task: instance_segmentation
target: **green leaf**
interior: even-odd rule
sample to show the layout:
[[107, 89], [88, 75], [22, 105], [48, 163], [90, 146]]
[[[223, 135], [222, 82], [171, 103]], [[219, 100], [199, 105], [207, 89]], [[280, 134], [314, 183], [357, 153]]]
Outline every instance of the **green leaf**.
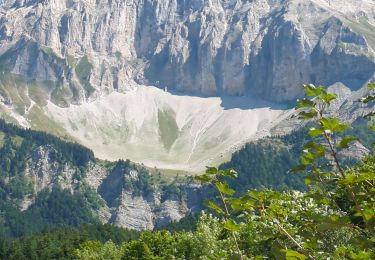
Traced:
[[204, 175], [195, 176], [194, 179], [202, 183], [207, 183], [211, 181], [211, 179], [208, 175], [204, 174]]
[[363, 215], [365, 219], [367, 222], [373, 219], [374, 217], [375, 219], [375, 210], [371, 208], [368, 208], [363, 211]]
[[244, 197], [240, 198], [231, 198], [227, 200], [227, 202], [233, 210], [237, 211], [241, 211], [249, 209], [254, 207], [255, 203], [254, 201]]
[[369, 85], [368, 83], [368, 88], [373, 89], [375, 89], [375, 83], [370, 83]]
[[243, 209], [242, 204], [240, 199], [236, 198], [231, 198], [227, 200], [227, 204], [234, 210], [238, 211]]
[[219, 214], [225, 214], [224, 210], [218, 205], [215, 203], [211, 201], [207, 200], [206, 202], [205, 200], [205, 204], [204, 202], [205, 206], [206, 206], [214, 211]]
[[321, 157], [325, 156], [325, 147], [321, 144], [317, 143], [313, 141], [304, 144], [303, 149], [304, 147], [304, 152], [311, 153], [317, 158], [317, 157]]
[[295, 109], [306, 108], [310, 108], [315, 106], [315, 103], [312, 101], [308, 99], [305, 98], [301, 100], [298, 100], [296, 105], [295, 108]]
[[312, 165], [317, 157], [318, 156], [316, 156], [312, 153], [310, 152], [306, 152], [308, 153], [303, 154], [301, 157], [300, 163], [305, 166], [307, 166]]
[[286, 260], [304, 260], [308, 258], [304, 255], [296, 251], [290, 250], [288, 249], [283, 252], [285, 252], [285, 256]]
[[229, 185], [225, 182], [219, 182], [215, 183], [215, 184], [217, 188], [220, 192], [230, 196], [234, 194], [235, 191], [229, 187]]
[[349, 143], [351, 143], [351, 142], [359, 140], [358, 138], [351, 136], [345, 136], [338, 144], [337, 146], [341, 148], [349, 148]]
[[346, 174], [345, 179], [341, 179], [340, 182], [341, 183], [346, 184], [350, 184], [363, 182], [370, 181], [370, 182], [374, 180], [375, 178], [375, 173], [371, 171], [372, 172], [363, 172], [359, 174], [357, 173]]
[[232, 178], [236, 178], [237, 176], [237, 172], [235, 170], [231, 169], [227, 170], [223, 170], [221, 171], [221, 175], [227, 177]]
[[342, 124], [339, 118], [335, 117], [333, 118], [322, 118], [320, 121], [320, 123], [324, 130], [329, 130], [332, 132], [341, 132], [345, 130], [350, 126], [346, 124]]
[[311, 137], [315, 137], [323, 134], [323, 130], [319, 128], [315, 129], [317, 128], [311, 128], [308, 133], [309, 136]]
[[304, 181], [306, 185], [310, 185], [312, 181], [312, 179], [310, 178], [305, 178], [305, 180]]
[[337, 97], [337, 95], [329, 93], [324, 92], [321, 94], [321, 98], [320, 99], [325, 103], [329, 105], [331, 101], [336, 99]]
[[206, 174], [212, 175], [216, 175], [218, 173], [218, 169], [215, 167], [207, 167], [206, 172]]
[[259, 192], [255, 190], [252, 190], [248, 191], [245, 195], [257, 200], [258, 198], [259, 200]]
[[224, 224], [224, 228], [227, 230], [234, 232], [235, 231], [239, 231], [241, 227], [240, 225], [235, 222], [235, 221], [231, 219], [227, 219]]
[[311, 111], [303, 111], [298, 114], [299, 115], [299, 119], [301, 119], [306, 120], [311, 119], [317, 116], [318, 114], [318, 112], [314, 109], [309, 110]]
[[312, 84], [308, 84], [310, 85], [304, 85], [304, 90], [305, 88], [306, 94], [304, 95], [312, 97], [314, 96], [317, 96], [323, 93], [324, 91], [325, 93], [324, 87], [322, 86], [317, 87]]

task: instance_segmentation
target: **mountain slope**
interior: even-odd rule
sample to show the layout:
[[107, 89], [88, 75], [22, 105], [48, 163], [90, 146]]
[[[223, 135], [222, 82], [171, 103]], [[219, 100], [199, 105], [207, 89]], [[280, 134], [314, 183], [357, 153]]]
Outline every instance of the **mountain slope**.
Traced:
[[69, 134], [86, 146], [94, 150], [97, 157], [105, 159], [128, 158], [137, 162], [141, 162], [151, 167], [165, 168], [193, 172], [204, 170], [207, 165], [218, 164], [246, 141], [270, 134], [270, 129], [289, 114], [283, 110], [285, 106], [274, 107], [266, 102], [262, 102], [245, 98], [204, 98], [173, 95], [155, 88], [139, 86], [135, 91], [124, 94], [118, 93], [113, 93], [90, 103], [78, 106], [72, 105], [68, 108], [61, 108], [50, 102], [47, 106], [48, 114], [54, 121], [60, 123]]
[[[302, 84], [314, 83], [332, 86], [345, 96], [336, 109], [346, 119], [353, 120], [362, 114], [362, 108], [354, 103], [364, 92], [363, 85], [374, 79], [375, 65], [374, 2], [369, 0], [354, 1], [322, 0], [266, 0], [244, 1], [233, 0], [187, 1], [165, 0], [91, 1], [45, 0], [4, 0], [0, 6], [0, 117], [24, 126], [46, 131], [75, 140], [94, 150], [96, 156], [106, 159], [130, 159], [147, 165], [195, 172], [200, 171], [207, 165], [217, 165], [246, 142], [275, 132], [284, 133], [294, 128], [294, 122], [287, 119], [290, 113], [285, 104], [302, 95]], [[221, 98], [204, 98], [204, 96], [221, 96]], [[154, 89], [151, 85], [171, 92]], [[264, 98], [270, 102], [258, 101]], [[247, 96], [238, 98], [229, 96]]]

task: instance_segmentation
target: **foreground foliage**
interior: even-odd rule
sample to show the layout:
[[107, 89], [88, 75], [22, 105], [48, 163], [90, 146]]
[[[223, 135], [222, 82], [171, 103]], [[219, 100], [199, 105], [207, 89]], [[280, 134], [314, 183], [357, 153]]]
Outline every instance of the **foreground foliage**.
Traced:
[[[304, 182], [311, 187], [309, 191], [300, 195], [294, 194], [288, 198], [288, 194], [271, 191], [260, 191], [252, 190], [239, 197], [234, 196], [235, 191], [224, 181], [224, 177], [236, 178], [236, 172], [229, 170], [218, 170], [214, 168], [208, 168], [206, 174], [198, 177], [200, 181], [210, 183], [215, 186], [219, 194], [220, 204], [209, 200], [206, 205], [223, 217], [223, 226], [232, 236], [236, 249], [236, 254], [243, 259], [248, 256], [271, 257], [277, 258], [281, 257], [303, 259], [324, 259], [328, 257], [359, 259], [373, 259], [375, 246], [375, 155], [368, 156], [358, 166], [348, 169], [344, 168], [339, 157], [340, 150], [348, 149], [350, 144], [359, 138], [343, 134], [350, 126], [342, 122], [336, 117], [331, 117], [327, 111], [332, 101], [337, 97], [333, 94], [329, 93], [321, 86], [305, 85], [307, 98], [298, 101], [296, 108], [303, 110], [299, 112], [299, 119], [316, 122], [316, 126], [309, 129], [308, 134], [311, 140], [304, 144], [300, 164], [293, 169], [294, 173], [301, 171], [307, 176]], [[242, 229], [250, 224], [254, 225], [258, 222], [264, 229], [259, 228], [257, 233], [250, 234], [261, 239], [269, 249], [267, 254], [262, 250], [258, 252], [249, 252], [243, 249]], [[366, 103], [375, 99], [371, 95], [361, 100]], [[366, 117], [373, 117], [375, 113], [369, 113]], [[375, 88], [374, 84], [370, 86], [371, 90]]]

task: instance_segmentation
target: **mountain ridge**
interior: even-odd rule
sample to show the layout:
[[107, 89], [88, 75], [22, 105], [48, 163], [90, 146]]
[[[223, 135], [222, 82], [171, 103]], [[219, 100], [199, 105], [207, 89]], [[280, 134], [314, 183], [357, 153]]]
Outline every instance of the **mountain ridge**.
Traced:
[[[41, 1], [5, 0], [1, 6], [0, 33], [0, 111], [3, 118], [27, 127], [42, 130], [75, 140], [93, 149], [96, 155], [105, 159], [126, 159], [146, 163], [149, 167], [178, 168], [194, 172], [203, 170], [206, 165], [217, 165], [226, 160], [230, 154], [250, 140], [277, 133], [287, 133], [296, 127], [297, 123], [289, 118], [292, 113], [287, 104], [302, 96], [303, 84], [311, 83], [324, 84], [345, 96], [335, 108], [340, 116], [352, 122], [366, 110], [354, 101], [365, 94], [364, 86], [375, 78], [375, 23], [374, 19], [375, 7], [373, 1], [275, 0], [235, 1], [231, 0], [200, 1], [148, 0], [106, 1], [55, 0]], [[267, 101], [259, 108], [253, 105], [262, 99]], [[231, 104], [226, 106], [225, 101], [233, 97]]]
[[[5, 66], [15, 73], [31, 79], [60, 81], [63, 92], [58, 95], [69, 103], [79, 103], [113, 91], [126, 91], [132, 82], [145, 83], [182, 91], [212, 96], [223, 94], [236, 95], [254, 95], [278, 102], [293, 100], [302, 94], [302, 85], [311, 82], [329, 85], [344, 79], [349, 86], [357, 88], [364, 85], [375, 73], [374, 55], [374, 4], [370, 1], [362, 0], [360, 5], [355, 1], [331, 1], [331, 6], [324, 0], [302, 1], [298, 0], [278, 1], [259, 0], [248, 2], [220, 0], [210, 1], [191, 0], [181, 3], [171, 0], [161, 0], [153, 2], [147, 0], [117, 1], [23, 1], [7, 0], [3, 6], [4, 17], [0, 23], [0, 53], [16, 43], [17, 55]], [[349, 71], [345, 65], [350, 62], [352, 70], [359, 66], [362, 70]], [[19, 20], [17, 28], [14, 23]], [[33, 62], [36, 66], [30, 67]]]

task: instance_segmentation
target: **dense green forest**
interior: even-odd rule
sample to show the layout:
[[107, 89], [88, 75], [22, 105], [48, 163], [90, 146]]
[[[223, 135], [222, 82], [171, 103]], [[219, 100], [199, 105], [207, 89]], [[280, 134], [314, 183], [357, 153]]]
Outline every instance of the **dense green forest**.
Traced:
[[19, 172], [22, 172], [23, 168], [24, 157], [27, 156], [29, 151], [34, 147], [42, 145], [49, 145], [55, 148], [58, 152], [55, 159], [65, 161], [71, 163], [77, 167], [84, 168], [89, 161], [94, 161], [95, 159], [93, 152], [89, 149], [76, 143], [68, 142], [52, 135], [43, 132], [20, 128], [14, 125], [6, 123], [4, 120], [0, 119], [0, 133], [2, 133], [0, 143], [2, 147], [1, 152], [1, 165], [0, 172], [2, 176], [9, 174], [15, 175]]
[[2, 224], [0, 228], [1, 237], [7, 238], [14, 237], [18, 237], [23, 235], [36, 233], [44, 229], [60, 226], [71, 226], [76, 227], [83, 224], [98, 223], [100, 222], [92, 212], [90, 203], [87, 201], [86, 197], [79, 193], [71, 194], [71, 192], [58, 188], [56, 188], [51, 191], [44, 190], [37, 195], [35, 201], [28, 209], [23, 211], [14, 203], [10, 200], [4, 199], [0, 201], [0, 209], [2, 214], [0, 219]]
[[[83, 174], [89, 161], [96, 161], [92, 151], [78, 144], [67, 142], [61, 139], [42, 132], [23, 129], [0, 120], [0, 221], [2, 224], [0, 227], [0, 233], [2, 238], [15, 237], [40, 231], [48, 227], [59, 226], [78, 226], [85, 223], [98, 223], [97, 217], [93, 215], [91, 208], [95, 206], [93, 202], [87, 199], [87, 194], [81, 193], [75, 193], [56, 187], [50, 191], [45, 190], [35, 194], [32, 183], [25, 175], [26, 162], [31, 158], [31, 154], [34, 149], [40, 146], [47, 146], [52, 147], [51, 152], [51, 156], [52, 160], [60, 165], [67, 163], [71, 165], [77, 169], [77, 179]], [[32, 197], [36, 201], [26, 210], [20, 210], [18, 202], [28, 197]]]
[[85, 224], [77, 228], [72, 228], [68, 227], [60, 228], [56, 228], [31, 235], [25, 236], [21, 238], [12, 240], [7, 240], [3, 238], [0, 238], [0, 259], [12, 259], [16, 260], [23, 259], [75, 259], [75, 250], [80, 247], [80, 245], [88, 241], [97, 241], [103, 243], [110, 241], [116, 244], [120, 244], [139, 237], [139, 232], [127, 230], [106, 224], [106, 225], [99, 224], [89, 225]]
[[[292, 189], [304, 191], [307, 187], [304, 180], [305, 176], [302, 174], [292, 174], [290, 171], [298, 162], [300, 154], [303, 149], [303, 144], [311, 140], [307, 134], [310, 123], [296, 130], [283, 136], [266, 138], [246, 144], [243, 148], [234, 153], [230, 161], [220, 166], [220, 169], [234, 169], [238, 174], [238, 178], [229, 180], [230, 184], [236, 187], [236, 191], [241, 193], [251, 188], [270, 188], [280, 190], [285, 190]], [[347, 135], [354, 135], [366, 148], [371, 149], [373, 143], [375, 139], [375, 132], [371, 131], [368, 120], [358, 118], [345, 133]], [[345, 166], [353, 165], [357, 161], [344, 157], [339, 158]], [[338, 136], [343, 136], [340, 132]]]
[[[293, 145], [289, 145], [278, 140], [267, 139], [246, 144], [244, 148], [234, 153], [230, 162], [224, 164], [219, 168], [224, 169], [235, 169], [238, 173], [238, 178], [230, 181], [231, 184], [236, 186], [236, 190], [239, 192], [243, 192], [251, 188], [261, 188], [288, 189], [295, 189], [302, 190], [306, 189], [303, 176], [301, 175], [292, 175], [288, 172], [292, 167], [298, 163], [298, 149]], [[294, 136], [294, 132], [290, 135]]]

